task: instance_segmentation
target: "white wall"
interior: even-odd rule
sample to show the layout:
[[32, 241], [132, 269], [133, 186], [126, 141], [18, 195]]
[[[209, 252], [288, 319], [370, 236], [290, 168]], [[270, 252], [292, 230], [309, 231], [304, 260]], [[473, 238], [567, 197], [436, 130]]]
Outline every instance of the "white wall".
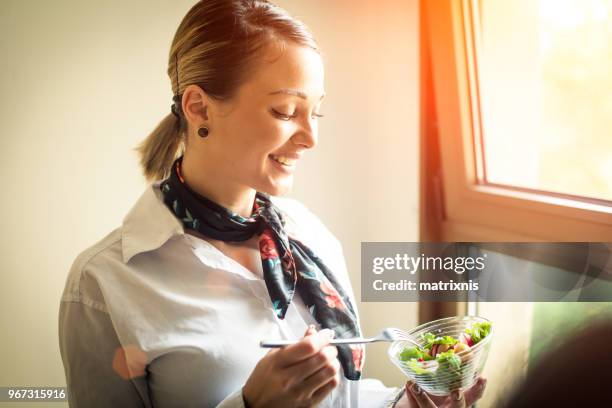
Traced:
[[[179, 21], [194, 2], [149, 0], [90, 2], [71, 0], [48, 2], [29, 0], [3, 0], [0, 4], [0, 115], [0, 154], [4, 168], [2, 200], [0, 204], [2, 277], [0, 293], [0, 362], [0, 385], [61, 386], [65, 384], [57, 340], [57, 310], [66, 275], [75, 256], [121, 223], [123, 217], [146, 186], [132, 149], [169, 110], [172, 94], [166, 68], [169, 45]], [[360, 241], [418, 240], [418, 106], [417, 1], [283, 0], [278, 3], [310, 25], [325, 53], [327, 94], [317, 150], [306, 157], [298, 172], [293, 195], [308, 205], [342, 241], [356, 293], [359, 297]], [[360, 303], [364, 334], [373, 334], [387, 325], [409, 328], [416, 323], [416, 306], [412, 304]], [[380, 378], [391, 386], [403, 380], [386, 358], [386, 345], [369, 346], [366, 375]]]

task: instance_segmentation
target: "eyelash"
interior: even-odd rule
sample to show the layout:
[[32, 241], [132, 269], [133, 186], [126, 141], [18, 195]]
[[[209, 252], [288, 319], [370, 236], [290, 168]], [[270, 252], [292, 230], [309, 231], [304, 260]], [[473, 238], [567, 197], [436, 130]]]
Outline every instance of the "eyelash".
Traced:
[[[285, 121], [288, 121], [298, 116], [295, 112], [293, 115], [286, 115], [279, 112], [274, 109], [271, 109], [272, 113], [278, 118]], [[324, 115], [316, 113], [312, 115], [317, 118], [321, 118], [325, 116]]]

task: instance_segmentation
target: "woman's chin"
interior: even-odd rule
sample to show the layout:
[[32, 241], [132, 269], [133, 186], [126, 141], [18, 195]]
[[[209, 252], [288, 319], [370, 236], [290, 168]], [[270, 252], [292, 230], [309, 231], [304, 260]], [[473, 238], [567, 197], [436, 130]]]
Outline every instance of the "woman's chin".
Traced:
[[280, 180], [274, 180], [277, 182], [271, 183], [265, 183], [268, 184], [260, 189], [257, 191], [263, 192], [272, 196], [282, 196], [288, 194], [292, 190], [293, 182], [293, 177], [291, 177], [286, 180], [278, 181]]

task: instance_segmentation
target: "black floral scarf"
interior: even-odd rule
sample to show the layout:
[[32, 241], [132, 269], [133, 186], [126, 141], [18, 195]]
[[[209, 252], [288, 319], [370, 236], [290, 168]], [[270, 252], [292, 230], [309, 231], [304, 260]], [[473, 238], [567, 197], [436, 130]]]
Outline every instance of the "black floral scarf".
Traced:
[[[254, 234], [258, 235], [264, 278], [275, 314], [280, 319], [284, 319], [295, 292], [299, 293], [312, 316], [322, 327], [334, 330], [336, 338], [360, 337], [361, 334], [353, 305], [333, 274], [320, 259], [305, 245], [295, 238], [288, 236], [284, 230], [285, 222], [282, 214], [274, 205], [266, 194], [257, 192], [251, 217], [245, 218], [219, 205], [195, 192], [185, 183], [181, 173], [182, 156], [174, 162], [169, 178], [161, 182], [160, 186], [165, 203], [186, 228], [195, 230], [206, 236], [217, 240], [238, 242], [250, 239]], [[347, 379], [359, 381], [364, 357], [363, 345], [338, 345], [338, 356]]]

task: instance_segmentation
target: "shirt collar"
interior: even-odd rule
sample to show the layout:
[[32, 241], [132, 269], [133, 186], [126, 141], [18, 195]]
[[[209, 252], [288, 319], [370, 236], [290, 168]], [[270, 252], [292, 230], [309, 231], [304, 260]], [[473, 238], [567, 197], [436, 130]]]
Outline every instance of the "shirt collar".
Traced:
[[[182, 236], [186, 235], [183, 225], [167, 207], [164, 202], [160, 186], [163, 180], [159, 180], [152, 183], [143, 193], [128, 213], [123, 220], [122, 231], [122, 248], [123, 262], [127, 264], [131, 258], [137, 254], [157, 249], [175, 235]], [[292, 236], [295, 225], [292, 219], [286, 219], [287, 223], [285, 230]], [[282, 198], [270, 196], [271, 201], [276, 205], [284, 203]], [[208, 242], [207, 246], [213, 247]]]
[[174, 235], [184, 235], [184, 228], [182, 224], [171, 212], [166, 206], [163, 201], [162, 194], [159, 188], [162, 180], [158, 180], [149, 186], [144, 192], [123, 220], [122, 231], [122, 246], [123, 262], [127, 263], [134, 255], [159, 248]]

